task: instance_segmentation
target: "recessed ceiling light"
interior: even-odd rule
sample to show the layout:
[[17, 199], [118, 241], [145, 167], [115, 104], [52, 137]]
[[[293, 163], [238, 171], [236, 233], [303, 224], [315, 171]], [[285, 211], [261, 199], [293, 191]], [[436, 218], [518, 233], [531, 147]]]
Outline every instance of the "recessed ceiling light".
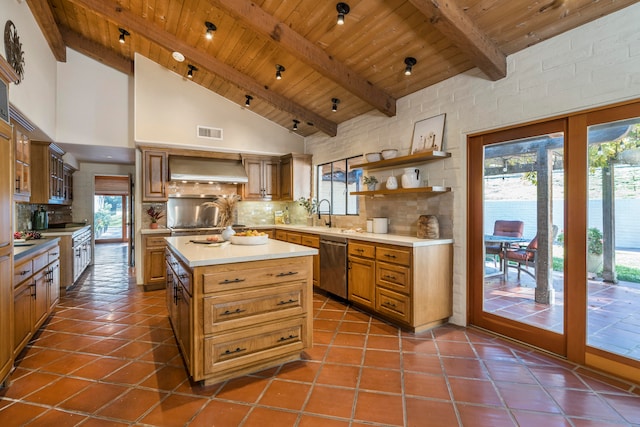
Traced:
[[178, 62], [183, 62], [185, 59], [184, 55], [182, 53], [175, 51], [172, 53], [172, 57]]

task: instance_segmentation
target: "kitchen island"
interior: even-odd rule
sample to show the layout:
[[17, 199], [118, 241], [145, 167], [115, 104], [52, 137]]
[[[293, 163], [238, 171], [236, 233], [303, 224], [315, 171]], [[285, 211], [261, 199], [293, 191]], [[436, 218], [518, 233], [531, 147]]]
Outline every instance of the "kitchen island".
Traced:
[[299, 358], [302, 351], [312, 346], [312, 257], [318, 253], [317, 249], [270, 239], [263, 245], [240, 245], [226, 244], [222, 246], [192, 243], [192, 240], [204, 240], [207, 236], [166, 237], [167, 303], [171, 323], [190, 375], [195, 380], [210, 384], [261, 370]]

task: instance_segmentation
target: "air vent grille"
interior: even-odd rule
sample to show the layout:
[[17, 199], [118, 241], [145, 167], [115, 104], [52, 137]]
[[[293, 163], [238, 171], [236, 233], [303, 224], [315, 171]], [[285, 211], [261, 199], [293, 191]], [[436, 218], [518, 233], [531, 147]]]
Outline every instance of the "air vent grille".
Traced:
[[223, 130], [219, 128], [197, 125], [197, 136], [201, 138], [216, 140], [223, 140]]

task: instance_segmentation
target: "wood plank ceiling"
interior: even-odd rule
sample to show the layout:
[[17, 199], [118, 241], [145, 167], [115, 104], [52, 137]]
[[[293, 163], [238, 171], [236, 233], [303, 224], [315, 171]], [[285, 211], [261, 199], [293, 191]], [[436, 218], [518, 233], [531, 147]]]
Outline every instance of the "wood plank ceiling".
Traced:
[[[58, 62], [66, 60], [65, 46], [131, 75], [135, 51], [180, 75], [187, 75], [189, 65], [195, 66], [194, 82], [244, 107], [247, 94], [253, 97], [249, 109], [289, 129], [297, 119], [300, 135], [307, 136], [319, 131], [335, 137], [338, 124], [367, 112], [391, 117], [395, 115], [397, 99], [478, 66], [488, 80], [498, 80], [506, 76], [506, 56], [634, 3], [627, 0], [346, 0], [350, 10], [343, 25], [337, 25], [337, 1], [308, 0], [26, 0]], [[414, 57], [417, 61], [410, 76], [404, 74], [406, 57]], [[207, 20], [218, 27], [212, 40], [205, 38]], [[172, 58], [173, 51], [180, 51], [187, 59], [181, 63]], [[281, 81], [275, 78], [277, 64], [285, 66]], [[124, 44], [119, 43], [120, 27], [129, 33]], [[336, 113], [332, 111], [332, 98], [340, 99]]]

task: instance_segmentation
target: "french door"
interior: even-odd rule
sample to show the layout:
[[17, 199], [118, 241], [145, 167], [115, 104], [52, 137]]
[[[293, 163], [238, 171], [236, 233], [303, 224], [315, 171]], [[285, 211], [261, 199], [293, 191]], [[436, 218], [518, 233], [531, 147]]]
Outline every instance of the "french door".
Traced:
[[557, 119], [471, 136], [468, 141], [468, 219], [469, 323], [558, 354], [575, 362], [591, 366], [636, 382], [640, 381], [640, 317], [637, 313], [640, 305], [640, 229], [637, 218], [640, 208], [640, 103], [636, 102], [574, 114]]

